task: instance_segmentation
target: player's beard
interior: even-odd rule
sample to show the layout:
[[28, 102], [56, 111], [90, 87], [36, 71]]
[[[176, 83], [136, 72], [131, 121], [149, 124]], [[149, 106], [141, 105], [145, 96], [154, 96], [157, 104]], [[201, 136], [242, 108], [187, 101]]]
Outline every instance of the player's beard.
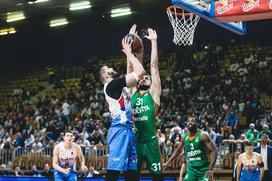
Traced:
[[195, 133], [197, 130], [197, 125], [196, 124], [192, 124], [191, 127], [188, 127], [188, 130], [193, 133]]
[[145, 84], [141, 84], [138, 86], [138, 90], [148, 90], [150, 87], [150, 85]]

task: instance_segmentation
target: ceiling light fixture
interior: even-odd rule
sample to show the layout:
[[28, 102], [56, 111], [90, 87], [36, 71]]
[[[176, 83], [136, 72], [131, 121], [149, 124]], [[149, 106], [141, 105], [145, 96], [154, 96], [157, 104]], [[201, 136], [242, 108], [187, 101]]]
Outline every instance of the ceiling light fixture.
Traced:
[[131, 9], [128, 7], [125, 7], [123, 8], [112, 9], [111, 12], [111, 17], [116, 17], [128, 15], [132, 14]]
[[92, 7], [89, 1], [80, 1], [82, 2], [71, 3], [69, 9], [71, 11], [80, 10], [84, 9], [88, 9]]
[[20, 20], [25, 19], [25, 15], [24, 15], [23, 11], [17, 11], [15, 12], [9, 12], [5, 15], [7, 16], [6, 22], [12, 22]]
[[35, 2], [35, 4], [39, 3], [48, 2], [50, 0], [37, 0], [35, 1], [31, 0], [33, 1], [28, 1], [28, 4], [34, 4]]
[[69, 23], [66, 18], [58, 18], [60, 19], [55, 19], [50, 21], [50, 25], [48, 26], [53, 27], [65, 25]]
[[10, 27], [12, 28], [8, 28], [0, 29], [0, 35], [5, 35], [12, 34], [16, 33], [16, 31], [14, 27]]

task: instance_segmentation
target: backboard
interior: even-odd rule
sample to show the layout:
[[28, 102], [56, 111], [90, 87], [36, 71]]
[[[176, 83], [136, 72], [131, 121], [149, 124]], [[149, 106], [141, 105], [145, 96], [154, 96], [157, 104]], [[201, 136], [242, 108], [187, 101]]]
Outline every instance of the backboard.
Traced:
[[[215, 15], [215, 4], [214, 0], [172, 0], [172, 3], [177, 6], [178, 6], [187, 11], [192, 12], [197, 15], [222, 27], [240, 35], [244, 35], [246, 32], [246, 27], [245, 22], [240, 21], [230, 22], [223, 22], [216, 18]], [[229, 0], [224, 0], [227, 1]]]

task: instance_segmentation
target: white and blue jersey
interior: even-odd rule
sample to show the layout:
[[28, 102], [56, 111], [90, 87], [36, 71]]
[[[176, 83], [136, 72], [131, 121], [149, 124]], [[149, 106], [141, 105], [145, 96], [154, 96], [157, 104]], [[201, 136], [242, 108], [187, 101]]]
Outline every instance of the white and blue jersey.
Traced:
[[133, 115], [129, 92], [125, 82], [125, 78], [121, 78], [119, 79], [115, 79], [109, 83], [104, 85], [104, 91], [106, 99], [108, 103], [111, 116], [111, 127], [108, 134], [108, 143], [109, 151], [108, 164], [107, 169], [110, 170], [122, 171], [133, 170], [137, 169], [136, 157], [135, 139], [134, 134], [132, 130], [133, 126]]
[[253, 157], [250, 159], [247, 158], [245, 153], [242, 154], [242, 169], [240, 177], [240, 181], [259, 181], [260, 179], [260, 172], [258, 166], [257, 159], [257, 155], [258, 153], [253, 152]]
[[104, 89], [105, 96], [107, 101], [109, 105], [109, 109], [111, 114], [111, 125], [112, 127], [120, 124], [123, 125], [127, 125], [132, 127], [133, 123], [133, 119], [132, 108], [130, 100], [130, 96], [128, 90], [128, 88], [124, 87], [122, 90], [121, 97], [117, 100], [109, 96], [106, 92], [106, 90], [105, 90], [108, 84], [105, 84]]
[[59, 154], [58, 158], [59, 162], [59, 166], [63, 168], [69, 168], [71, 169], [69, 174], [67, 174], [54, 170], [54, 177], [55, 181], [76, 181], [77, 179], [76, 167], [77, 147], [75, 143], [72, 143], [72, 147], [69, 149], [66, 148], [64, 142], [55, 145], [59, 147]]

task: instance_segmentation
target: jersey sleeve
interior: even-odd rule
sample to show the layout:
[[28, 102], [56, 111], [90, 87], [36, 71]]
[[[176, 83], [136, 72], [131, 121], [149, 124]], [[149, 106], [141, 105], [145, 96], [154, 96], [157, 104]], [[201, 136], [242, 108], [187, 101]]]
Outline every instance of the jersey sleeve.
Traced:
[[126, 84], [126, 80], [125, 77], [121, 77], [123, 78], [116, 78], [114, 79], [107, 85], [106, 90], [107, 95], [112, 98], [117, 100], [121, 97], [122, 91], [123, 88], [127, 86]]

